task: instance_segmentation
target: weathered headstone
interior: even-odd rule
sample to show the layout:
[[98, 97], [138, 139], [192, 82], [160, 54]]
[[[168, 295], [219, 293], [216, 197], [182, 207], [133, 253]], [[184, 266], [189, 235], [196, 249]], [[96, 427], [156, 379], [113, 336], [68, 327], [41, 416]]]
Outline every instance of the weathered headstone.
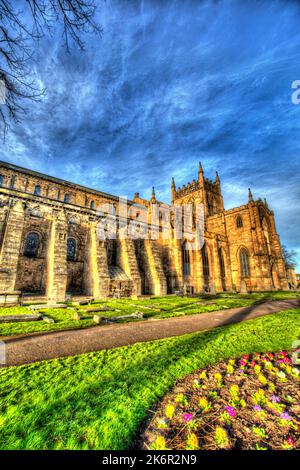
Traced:
[[94, 315], [93, 317], [93, 321], [97, 324], [101, 324], [103, 320], [103, 318], [99, 315]]
[[50, 318], [46, 316], [42, 316], [42, 317], [41, 319], [45, 322], [49, 324], [53, 324], [55, 323], [54, 319]]
[[81, 313], [75, 312], [74, 312], [72, 316], [72, 319], [76, 321], [83, 319], [81, 318], [83, 317], [79, 314]]
[[245, 281], [246, 280], [241, 280], [240, 287], [240, 293], [243, 294], [247, 294], [248, 292], [247, 285]]
[[49, 304], [37, 304], [31, 305], [27, 307], [30, 310], [49, 309], [56, 309], [67, 308], [67, 306], [66, 304], [62, 304], [56, 303], [58, 304], [53, 303]]
[[210, 294], [215, 295], [216, 295], [216, 291], [215, 284], [211, 284], [210, 289]]

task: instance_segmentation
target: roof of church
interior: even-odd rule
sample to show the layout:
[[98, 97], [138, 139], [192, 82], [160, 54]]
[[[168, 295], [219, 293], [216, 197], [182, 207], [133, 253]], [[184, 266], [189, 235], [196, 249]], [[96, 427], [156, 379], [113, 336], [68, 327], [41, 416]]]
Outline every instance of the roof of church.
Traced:
[[117, 266], [109, 266], [108, 271], [109, 269], [109, 275], [111, 279], [116, 280], [122, 281], [126, 281], [130, 280], [129, 278], [122, 269]]
[[[8, 169], [27, 174], [27, 175], [40, 178], [49, 181], [56, 183], [76, 189], [95, 194], [96, 195], [105, 197], [116, 200], [119, 200], [119, 197], [111, 194], [94, 189], [75, 183], [71, 182], [55, 177], [48, 175], [35, 171], [13, 164], [6, 162], [0, 161], [0, 166], [4, 167]], [[128, 200], [129, 203], [133, 201]]]

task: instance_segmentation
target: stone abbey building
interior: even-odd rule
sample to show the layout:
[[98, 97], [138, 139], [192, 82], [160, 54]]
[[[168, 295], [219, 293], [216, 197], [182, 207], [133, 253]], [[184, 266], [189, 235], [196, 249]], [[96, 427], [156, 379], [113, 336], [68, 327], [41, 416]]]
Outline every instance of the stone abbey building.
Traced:
[[[276, 230], [273, 211], [269, 209], [266, 201], [254, 200], [250, 190], [247, 204], [228, 210], [224, 210], [220, 179], [218, 173], [214, 182], [205, 177], [200, 163], [197, 179], [178, 189], [172, 179], [172, 206], [157, 202], [154, 190], [150, 201], [144, 200], [136, 193], [125, 216], [120, 214], [118, 197], [6, 163], [0, 161], [0, 297], [8, 302], [19, 294], [42, 297], [50, 301], [63, 301], [69, 296], [90, 296], [96, 299], [117, 296], [164, 295], [178, 291], [192, 293], [234, 291], [266, 291], [289, 288], [279, 237]], [[97, 224], [100, 218], [98, 207], [106, 204], [114, 209], [117, 219], [138, 220], [140, 212], [137, 207], [150, 209], [156, 203], [165, 209], [186, 204], [201, 204], [204, 209], [204, 243], [200, 249], [190, 250], [188, 240], [175, 238], [171, 215], [169, 238], [164, 238], [158, 222], [156, 238], [122, 238], [117, 231], [116, 239], [101, 240], [97, 236]], [[195, 230], [192, 223], [191, 234]]]

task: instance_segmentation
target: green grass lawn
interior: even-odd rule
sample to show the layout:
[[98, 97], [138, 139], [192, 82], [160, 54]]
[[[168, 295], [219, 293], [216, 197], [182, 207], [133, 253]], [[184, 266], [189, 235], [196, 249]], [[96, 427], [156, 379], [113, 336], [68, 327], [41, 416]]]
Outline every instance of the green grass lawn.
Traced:
[[[271, 292], [269, 293], [255, 293], [246, 295], [225, 293], [214, 296], [184, 297], [173, 296], [155, 297], [148, 299], [137, 300], [127, 299], [111, 299], [95, 302], [90, 305], [76, 307], [83, 315], [82, 321], [72, 319], [74, 312], [71, 308], [61, 309], [49, 309], [39, 310], [47, 316], [55, 320], [55, 324], [48, 324], [42, 321], [32, 322], [4, 323], [0, 325], [0, 336], [8, 336], [38, 332], [54, 331], [68, 329], [84, 328], [95, 326], [91, 316], [88, 316], [89, 310], [96, 307], [107, 306], [113, 310], [99, 313], [107, 318], [131, 314], [138, 311], [143, 312], [145, 319], [150, 318], [157, 318], [157, 319], [202, 313], [237, 307], [244, 307], [268, 300], [281, 300], [291, 298], [300, 297], [300, 293], [290, 292]], [[0, 307], [0, 315], [10, 315], [36, 313], [24, 307]], [[137, 321], [135, 320], [123, 320], [126, 321]], [[67, 307], [71, 307], [71, 302]]]
[[[45, 315], [55, 320], [55, 324], [49, 324], [42, 321], [7, 323], [0, 324], [0, 336], [8, 336], [29, 333], [47, 331], [52, 331], [65, 329], [84, 328], [95, 325], [91, 318], [86, 317], [79, 321], [77, 320], [73, 320], [74, 311], [68, 308], [64, 309], [44, 309], [38, 310]], [[12, 315], [36, 313], [38, 311], [31, 311], [24, 307], [13, 307], [3, 308], [0, 308], [0, 315]]]
[[258, 303], [270, 300], [281, 300], [300, 297], [300, 293], [290, 292], [284, 292], [279, 292], [245, 294], [229, 294], [231, 293], [217, 294], [216, 296], [206, 295], [195, 297], [180, 297], [176, 296], [154, 297], [148, 300], [116, 299], [96, 303], [94, 302], [92, 306], [80, 307], [87, 311], [97, 305], [107, 305], [111, 308], [115, 308], [117, 311], [104, 312], [105, 316], [110, 317], [142, 311], [145, 318], [157, 318], [157, 319], [174, 317], [214, 311], [238, 307], [246, 307]]
[[0, 370], [0, 449], [125, 449], [129, 447], [136, 431], [148, 412], [161, 397], [168, 391], [175, 381], [196, 370], [223, 359], [253, 352], [276, 351], [283, 349], [291, 349], [292, 344], [300, 335], [300, 308], [263, 317], [257, 319], [204, 332], [130, 346], [106, 351]]
[[[67, 329], [85, 328], [95, 326], [92, 318], [88, 316], [89, 310], [96, 307], [107, 306], [113, 310], [98, 313], [108, 318], [112, 317], [125, 315], [134, 313], [138, 311], [143, 312], [145, 319], [150, 318], [157, 318], [157, 319], [202, 313], [237, 307], [244, 307], [268, 300], [280, 300], [291, 298], [300, 297], [300, 293], [290, 292], [272, 292], [268, 293], [255, 293], [246, 295], [225, 293], [214, 296], [207, 295], [196, 297], [181, 297], [175, 296], [155, 297], [148, 299], [137, 300], [127, 299], [111, 299], [95, 302], [90, 305], [76, 307], [83, 315], [83, 319], [79, 321], [73, 319], [74, 310], [70, 308], [62, 309], [40, 309], [45, 315], [55, 320], [55, 324], [48, 324], [42, 321], [32, 322], [5, 323], [0, 325], [0, 336], [7, 336], [37, 332], [52, 331]], [[27, 309], [25, 305], [21, 307], [0, 307], [0, 315], [10, 315], [36, 313]], [[71, 302], [67, 305], [71, 307]]]

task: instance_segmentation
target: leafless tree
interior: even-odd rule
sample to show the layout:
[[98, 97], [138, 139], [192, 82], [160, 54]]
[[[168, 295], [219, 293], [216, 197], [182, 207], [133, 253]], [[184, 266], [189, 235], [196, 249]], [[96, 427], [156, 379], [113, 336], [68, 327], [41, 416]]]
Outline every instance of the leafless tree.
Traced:
[[297, 254], [295, 250], [289, 250], [284, 244], [282, 247], [283, 258], [285, 263], [286, 269], [291, 269], [295, 268], [296, 264], [296, 256]]
[[95, 19], [96, 7], [94, 0], [22, 0], [17, 3], [10, 0], [0, 0], [0, 95], [5, 89], [5, 105], [0, 103], [0, 121], [3, 125], [4, 135], [10, 121], [18, 122], [26, 110], [26, 100], [38, 101], [44, 92], [38, 85], [30, 69], [34, 52], [35, 43], [45, 35], [50, 33], [55, 24], [61, 23], [63, 32], [63, 43], [68, 50], [71, 41], [77, 45], [80, 49], [84, 49], [84, 42], [81, 36], [85, 33], [101, 33], [101, 28]]

